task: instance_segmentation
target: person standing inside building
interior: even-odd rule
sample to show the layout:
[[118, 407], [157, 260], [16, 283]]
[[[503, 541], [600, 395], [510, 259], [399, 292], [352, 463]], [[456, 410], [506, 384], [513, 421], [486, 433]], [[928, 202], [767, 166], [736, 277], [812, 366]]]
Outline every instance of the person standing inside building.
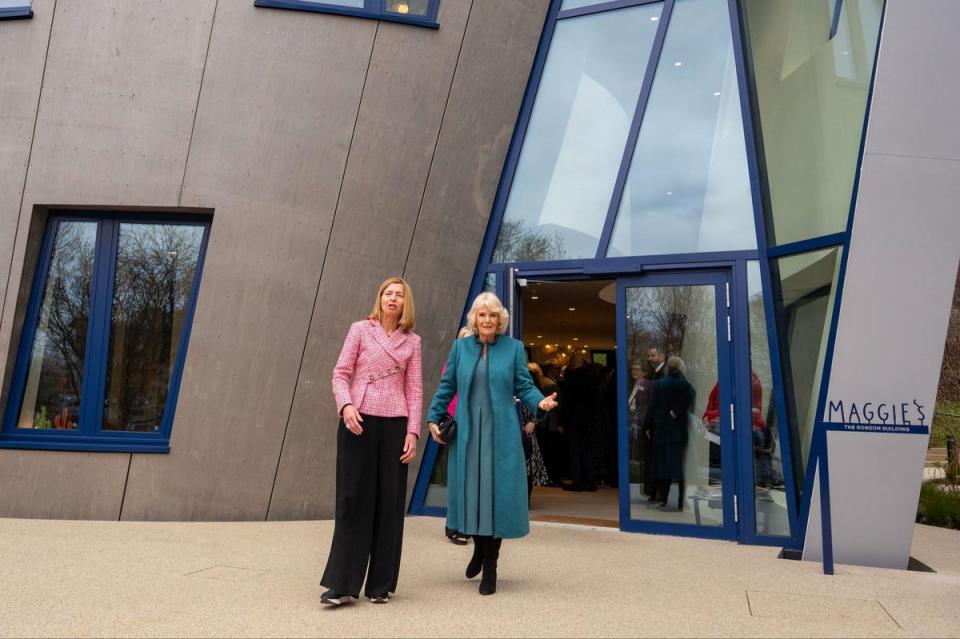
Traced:
[[679, 485], [677, 509], [682, 510], [684, 505], [685, 481], [683, 458], [688, 441], [689, 412], [694, 404], [695, 391], [684, 375], [685, 365], [682, 359], [672, 355], [666, 362], [666, 376], [655, 383], [652, 402], [647, 415], [647, 429], [652, 432], [654, 467], [657, 489], [653, 501], [666, 508], [671, 484], [676, 481]]
[[563, 486], [563, 489], [576, 492], [597, 490], [593, 468], [593, 436], [599, 417], [598, 384], [592, 372], [592, 368], [585, 365], [580, 355], [573, 355], [570, 359], [561, 388], [564, 401], [562, 412], [562, 421], [564, 429], [564, 439], [568, 454], [571, 483]]
[[548, 411], [556, 406], [555, 395], [545, 398], [537, 389], [528, 371], [523, 343], [505, 335], [509, 315], [495, 294], [484, 292], [475, 299], [466, 318], [471, 336], [457, 339], [452, 346], [444, 373], [429, 408], [428, 423], [434, 440], [443, 445], [438, 424], [454, 394], [458, 396], [455, 418], [457, 425], [448, 454], [448, 526], [474, 538], [474, 552], [465, 572], [469, 580], [482, 572], [479, 594], [490, 595], [496, 592], [497, 568], [502, 539], [524, 537], [529, 531], [529, 519], [525, 462], [513, 397], [517, 397], [532, 410]]
[[337, 452], [335, 529], [326, 568], [320, 583], [328, 589], [321, 597], [322, 604], [337, 605], [358, 597], [366, 572], [365, 594], [373, 603], [386, 603], [390, 595], [396, 591], [400, 566], [408, 466], [417, 453], [423, 395], [422, 381], [421, 340], [414, 332], [415, 310], [411, 288], [401, 277], [390, 277], [381, 284], [368, 318], [351, 325], [333, 373], [332, 385], [340, 420], [337, 436]]

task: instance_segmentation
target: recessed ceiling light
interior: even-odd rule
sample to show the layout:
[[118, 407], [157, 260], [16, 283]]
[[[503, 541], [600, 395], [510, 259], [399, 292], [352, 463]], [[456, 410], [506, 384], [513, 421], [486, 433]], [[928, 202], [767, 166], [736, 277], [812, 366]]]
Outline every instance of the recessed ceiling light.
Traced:
[[673, 192], [672, 191], [668, 191], [667, 190], [666, 195], [671, 196], [673, 195]]
[[528, 343], [529, 346], [534, 346], [536, 345], [532, 342]]
[[570, 311], [574, 311], [577, 309], [574, 307], [569, 307], [568, 310]]
[[674, 66], [677, 67], [681, 67], [683, 63], [680, 61], [676, 61], [675, 63], [674, 61]]
[[578, 337], [574, 337], [573, 339], [572, 337], [573, 341], [578, 341], [579, 339]]
[[530, 298], [533, 300], [538, 300], [539, 298], [539, 297], [535, 295]]
[[719, 96], [722, 94], [718, 91], [713, 93], [714, 96]]
[[538, 335], [537, 337], [538, 339], [542, 339], [542, 335]]
[[659, 17], [657, 16], [652, 16], [650, 19], [650, 21], [654, 21], [655, 22], [659, 20]]

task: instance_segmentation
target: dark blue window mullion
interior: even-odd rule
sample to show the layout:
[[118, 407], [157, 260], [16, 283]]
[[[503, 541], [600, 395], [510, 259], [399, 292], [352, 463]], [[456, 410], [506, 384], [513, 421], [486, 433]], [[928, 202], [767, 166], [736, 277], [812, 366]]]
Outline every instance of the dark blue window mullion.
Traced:
[[841, 17], [843, 4], [843, 0], [835, 0], [834, 8], [829, 37], [829, 39], [833, 39], [837, 34]]
[[793, 545], [803, 542], [799, 538], [799, 465], [798, 442], [791, 438], [797, 428], [791, 428], [788, 415], [796, 415], [795, 410], [788, 410], [788, 401], [793, 402], [792, 394], [787, 390], [788, 352], [783, 348], [787, 341], [781, 338], [786, 325], [782, 322], [782, 304], [776, 304], [779, 297], [779, 276], [772, 269], [776, 266], [767, 257], [770, 240], [773, 236], [772, 224], [767, 223], [772, 217], [759, 107], [753, 75], [752, 55], [743, 34], [749, 33], [747, 12], [741, 0], [728, 0], [740, 98], [754, 213], [770, 362], [773, 381], [773, 393], [788, 506], [788, 514]]
[[190, 293], [189, 306], [185, 313], [182, 332], [179, 341], [176, 360], [170, 376], [169, 386], [161, 424], [160, 433], [165, 440], [169, 440], [171, 433], [188, 346], [193, 323], [193, 319], [199, 295], [200, 284], [206, 255], [210, 226], [205, 226]]
[[98, 222], [98, 236], [88, 326], [81, 404], [80, 433], [85, 436], [94, 436], [101, 432], [104, 403], [108, 351], [112, 308], [113, 282], [115, 271], [117, 236], [119, 224], [113, 220], [104, 219]]
[[10, 387], [2, 430], [7, 431], [15, 431], [19, 414], [22, 409], [23, 396], [32, 355], [33, 345], [42, 305], [44, 289], [52, 262], [53, 252], [59, 221], [51, 218], [47, 223], [37, 269], [31, 286], [30, 301], [24, 322], [15, 367], [15, 373]]
[[648, 103], [658, 64], [661, 56], [672, 11], [675, 0], [665, 0], [657, 31], [645, 71], [643, 82], [632, 121], [614, 188], [595, 257], [600, 260], [606, 256], [613, 228], [623, 193], [646, 108]]

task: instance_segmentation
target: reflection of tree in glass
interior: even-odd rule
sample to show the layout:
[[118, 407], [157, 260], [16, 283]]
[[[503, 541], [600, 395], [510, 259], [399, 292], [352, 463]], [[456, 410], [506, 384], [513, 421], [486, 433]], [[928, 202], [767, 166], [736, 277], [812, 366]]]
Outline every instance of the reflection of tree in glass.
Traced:
[[[666, 355], [682, 355], [686, 334], [691, 331], [699, 333], [703, 331], [716, 332], [712, 324], [714, 316], [713, 312], [703, 313], [704, 309], [712, 309], [712, 301], [710, 288], [691, 286], [665, 286], [628, 289], [627, 301], [628, 327], [630, 341], [628, 354], [632, 361], [646, 361], [646, 349], [656, 346], [662, 347]], [[688, 368], [695, 363], [686, 361]]]
[[493, 257], [493, 263], [560, 260], [567, 255], [563, 239], [557, 232], [551, 235], [531, 227], [521, 220], [506, 220], [502, 223]]
[[[74, 428], [79, 417], [79, 404], [82, 387], [82, 375], [94, 263], [95, 223], [62, 222], [58, 227], [33, 348], [32, 362], [20, 425], [33, 422], [34, 427], [45, 428], [54, 427], [49, 418], [67, 408], [67, 416], [57, 421], [57, 428]], [[35, 400], [30, 406], [26, 400], [33, 392]], [[39, 375], [32, 369], [39, 361], [40, 365]]]
[[108, 363], [104, 429], [157, 430], [163, 413], [171, 370], [183, 324], [183, 316], [189, 301], [202, 235], [201, 227], [149, 224], [122, 224], [118, 246]]

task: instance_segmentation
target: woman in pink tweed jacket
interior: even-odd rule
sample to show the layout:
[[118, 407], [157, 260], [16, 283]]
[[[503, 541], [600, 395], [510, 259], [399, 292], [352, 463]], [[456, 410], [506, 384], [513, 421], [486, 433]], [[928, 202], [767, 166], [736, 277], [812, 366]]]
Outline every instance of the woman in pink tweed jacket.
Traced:
[[423, 399], [420, 337], [413, 332], [415, 317], [412, 293], [406, 281], [398, 277], [390, 277], [380, 287], [372, 310], [366, 319], [352, 324], [333, 372], [332, 384], [340, 419], [337, 442], [336, 523], [328, 561], [320, 584], [329, 589], [320, 597], [323, 604], [338, 605], [358, 596], [366, 572], [365, 594], [373, 603], [385, 603], [396, 589], [400, 564], [408, 466], [417, 453]]

